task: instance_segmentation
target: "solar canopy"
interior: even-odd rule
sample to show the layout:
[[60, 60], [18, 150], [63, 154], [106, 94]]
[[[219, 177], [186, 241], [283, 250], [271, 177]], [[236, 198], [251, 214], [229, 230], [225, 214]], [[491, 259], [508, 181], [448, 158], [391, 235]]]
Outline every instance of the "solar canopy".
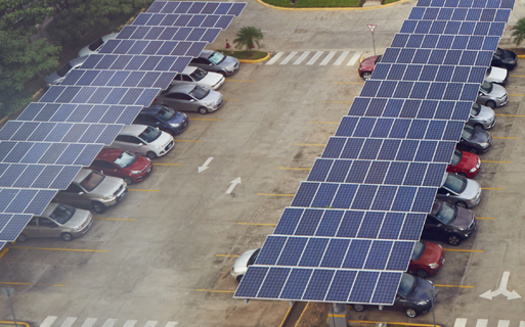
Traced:
[[213, 42], [217, 37], [245, 7], [246, 3], [156, 1], [145, 12], [138, 15], [132, 23], [121, 30], [116, 38], [105, 43], [99, 53], [90, 55], [80, 69], [72, 70], [60, 85], [51, 86], [38, 101], [28, 105], [16, 120], [8, 121], [0, 131], [0, 250], [7, 243], [15, 240], [33, 216], [41, 214], [59, 190], [67, 188], [82, 167], [89, 166], [103, 146], [111, 144], [124, 125], [132, 123], [142, 108], [151, 104], [159, 91], [168, 87], [173, 78], [187, 66], [192, 58], [198, 56], [207, 44]]
[[321, 157], [316, 160], [306, 182], [301, 183], [290, 207], [285, 209], [273, 233], [268, 236], [254, 265], [249, 267], [234, 295], [238, 298], [391, 305], [394, 301], [402, 273], [407, 270], [415, 242], [419, 240], [426, 217], [430, 211], [437, 191], [469, 114], [471, 107], [514, 4], [514, 0], [419, 0], [366, 83], [350, 108], [348, 115], [344, 116], [335, 135], [330, 138]]

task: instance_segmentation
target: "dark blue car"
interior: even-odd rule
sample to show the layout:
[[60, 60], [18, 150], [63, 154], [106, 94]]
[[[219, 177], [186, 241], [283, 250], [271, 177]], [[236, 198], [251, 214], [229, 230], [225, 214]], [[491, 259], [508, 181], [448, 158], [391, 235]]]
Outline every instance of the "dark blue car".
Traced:
[[164, 105], [152, 105], [152, 106], [145, 108], [144, 107], [135, 120], [133, 124], [141, 124], [159, 128], [161, 130], [173, 135], [181, 134], [188, 126], [188, 117], [183, 113], [179, 111], [176, 111]]

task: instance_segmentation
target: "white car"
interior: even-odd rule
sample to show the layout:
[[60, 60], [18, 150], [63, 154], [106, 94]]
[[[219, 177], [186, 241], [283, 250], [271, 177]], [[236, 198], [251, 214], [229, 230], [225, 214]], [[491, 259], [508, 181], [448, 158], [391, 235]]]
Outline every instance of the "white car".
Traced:
[[446, 172], [444, 175], [442, 185], [438, 190], [436, 198], [440, 200], [448, 202], [455, 205], [467, 208], [472, 208], [479, 204], [481, 199], [481, 186], [475, 181], [462, 176]]
[[484, 80], [487, 82], [489, 82], [502, 85], [506, 85], [508, 78], [509, 74], [507, 69], [498, 67], [497, 67], [492, 66], [487, 69]]
[[126, 125], [121, 131], [111, 146], [111, 147], [120, 149], [126, 151], [132, 151], [142, 155], [144, 155], [151, 159], [154, 159], [165, 155], [174, 147], [174, 141], [171, 135], [158, 129], [159, 128], [143, 125]]
[[87, 56], [94, 53], [98, 53], [103, 45], [109, 40], [114, 39], [117, 37], [118, 33], [110, 33], [112, 34], [105, 35], [80, 50], [78, 54], [78, 57]]
[[71, 71], [80, 67], [81, 67], [87, 58], [87, 55], [82, 57], [76, 58], [71, 60], [62, 66], [54, 72], [50, 74], [45, 77], [45, 82], [49, 88], [54, 85], [59, 85], [66, 77]]
[[239, 283], [247, 271], [249, 266], [254, 264], [258, 256], [261, 249], [259, 248], [257, 249], [249, 250], [240, 255], [235, 262], [230, 272], [231, 276], [233, 276]]
[[217, 90], [221, 86], [222, 86], [225, 80], [224, 76], [218, 73], [213, 72], [209, 72], [203, 69], [196, 67], [191, 66], [187, 66], [182, 72], [177, 74], [174, 79], [171, 83], [171, 85], [188, 84], [194, 84], [211, 89], [212, 90]]

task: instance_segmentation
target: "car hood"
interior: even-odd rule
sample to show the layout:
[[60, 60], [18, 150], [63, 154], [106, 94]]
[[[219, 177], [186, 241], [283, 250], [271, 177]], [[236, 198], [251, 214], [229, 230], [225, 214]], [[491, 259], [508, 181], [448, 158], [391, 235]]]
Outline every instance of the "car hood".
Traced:
[[63, 225], [73, 229], [77, 229], [81, 227], [87, 223], [92, 220], [92, 215], [90, 211], [81, 209], [76, 209], [75, 213], [70, 219], [70, 220]]
[[501, 83], [506, 80], [508, 76], [508, 72], [507, 69], [502, 68], [493, 66], [492, 68], [491, 66], [491, 70], [489, 75], [485, 76], [485, 80], [491, 82]]
[[115, 194], [125, 183], [122, 179], [114, 177], [109, 176], [105, 176], [104, 180], [91, 191], [90, 194], [102, 197], [107, 196], [109, 196]]
[[224, 67], [232, 68], [233, 67], [238, 64], [239, 64], [239, 62], [237, 58], [229, 56], [226, 56], [223, 61], [219, 63], [219, 66]]
[[256, 250], [257, 252], [257, 249], [253, 249], [245, 252], [238, 257], [233, 266], [232, 269], [235, 273], [241, 274], [245, 274], [247, 270], [248, 266], [248, 262], [251, 257]]
[[207, 96], [200, 100], [201, 101], [203, 102], [215, 104], [221, 102], [223, 97], [221, 93], [216, 91], [211, 90], [209, 94]]
[[507, 92], [505, 88], [504, 87], [497, 84], [493, 84], [493, 88], [489, 95], [494, 97], [497, 98], [507, 95]]
[[443, 248], [437, 244], [430, 242], [425, 242], [426, 244], [425, 249], [423, 253], [417, 262], [419, 264], [426, 265], [439, 262], [440, 259], [444, 252]]
[[457, 164], [458, 168], [469, 170], [477, 166], [480, 160], [478, 155], [464, 151], [462, 153], [462, 158], [458, 165]]
[[56, 71], [48, 75], [44, 78], [45, 83], [48, 85], [59, 84], [64, 80], [65, 76], [62, 77], [57, 74]]
[[221, 74], [210, 72], [208, 72], [205, 77], [201, 80], [200, 79], [199, 84], [202, 84], [207, 85], [210, 87], [214, 86], [218, 83], [224, 78]]
[[188, 120], [187, 115], [182, 112], [178, 111], [177, 110], [175, 114], [169, 121], [165, 122], [171, 125], [179, 125], [184, 123], [184, 122]]
[[488, 142], [490, 138], [490, 134], [486, 131], [482, 129], [478, 128], [475, 128], [475, 132], [471, 140], [470, 138], [469, 142], [477, 143], [481, 143]]
[[161, 132], [161, 134], [157, 139], [150, 143], [148, 144], [150, 145], [158, 148], [164, 146], [172, 140], [173, 138], [171, 135], [165, 132]]
[[506, 61], [518, 60], [517, 59], [517, 54], [512, 51], [504, 49], [500, 49], [502, 50], [502, 53], [501, 58]]
[[126, 170], [133, 171], [141, 171], [148, 167], [151, 163], [151, 160], [143, 156], [141, 156], [139, 155], [136, 161], [130, 166], [126, 168]]
[[468, 209], [461, 207], [457, 206], [458, 211], [457, 212], [455, 219], [448, 224], [451, 226], [457, 228], [467, 228], [472, 225], [473, 221], [474, 223], [475, 218], [474, 214]]
[[421, 278], [417, 278], [417, 282], [418, 281], [416, 286], [411, 293], [407, 295], [407, 300], [410, 300], [415, 302], [420, 301], [430, 301], [430, 296], [425, 292], [428, 292], [432, 294], [435, 292], [435, 288], [433, 284], [429, 281]]
[[373, 68], [377, 59], [379, 56], [378, 54], [377, 56], [373, 56], [363, 59], [363, 60], [360, 64], [360, 68]]

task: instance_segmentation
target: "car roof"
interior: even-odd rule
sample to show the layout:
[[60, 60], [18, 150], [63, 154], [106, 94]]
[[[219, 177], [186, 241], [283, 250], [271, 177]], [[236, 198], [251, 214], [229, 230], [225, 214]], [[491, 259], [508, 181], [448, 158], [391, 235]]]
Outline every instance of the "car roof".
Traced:
[[195, 85], [189, 84], [182, 84], [178, 85], [175, 85], [165, 92], [166, 94], [170, 93], [174, 93], [176, 92], [181, 93], [185, 93], [187, 94], [191, 92], [195, 87]]
[[84, 56], [82, 57], [78, 57], [73, 59], [69, 61], [69, 64], [74, 67], [75, 66], [81, 64], [83, 64], [86, 60], [88, 56]]
[[73, 180], [74, 182], [79, 183], [83, 181], [93, 170], [85, 168], [82, 168], [77, 175]]
[[43, 212], [43, 213], [38, 216], [41, 217], [47, 217], [49, 218], [50, 216], [58, 205], [59, 205], [59, 203], [51, 202], [46, 208]]
[[199, 56], [197, 57], [207, 58], [215, 52], [216, 51], [210, 50], [203, 50]]
[[166, 106], [159, 104], [154, 104], [148, 107], [144, 107], [139, 114], [139, 115], [141, 114], [154, 115], [164, 108], [170, 108]]
[[120, 135], [133, 135], [137, 136], [143, 132], [148, 126], [147, 125], [135, 124], [131, 124], [133, 125], [128, 125], [124, 126], [119, 134]]
[[103, 160], [112, 162], [116, 159], [119, 158], [124, 151], [119, 149], [111, 148], [103, 148], [99, 153], [96, 158], [96, 160]]
[[194, 72], [196, 69], [197, 71], [197, 67], [193, 66], [188, 66], [183, 70], [182, 74], [190, 74]]

